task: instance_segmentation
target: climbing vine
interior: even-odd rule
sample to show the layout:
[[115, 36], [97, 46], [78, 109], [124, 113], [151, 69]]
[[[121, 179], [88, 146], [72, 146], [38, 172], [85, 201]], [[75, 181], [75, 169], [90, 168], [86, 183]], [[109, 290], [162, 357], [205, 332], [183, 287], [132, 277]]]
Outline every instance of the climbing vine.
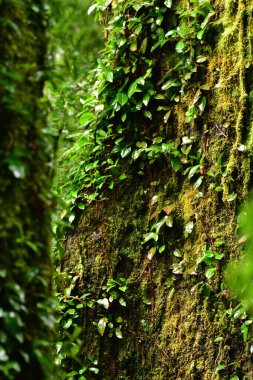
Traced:
[[[183, 160], [184, 152], [172, 140], [173, 134], [173, 108], [187, 99], [191, 99], [190, 104], [185, 111], [185, 123], [191, 123], [204, 112], [206, 105], [206, 94], [209, 90], [207, 78], [199, 73], [204, 71], [212, 47], [202, 42], [213, 23], [212, 19], [214, 14], [212, 4], [207, 1], [189, 1], [186, 9], [180, 4], [175, 4], [169, 1], [162, 4], [152, 1], [141, 4], [129, 1], [122, 4], [98, 3], [92, 6], [102, 18], [110, 13], [110, 21], [107, 26], [108, 38], [104, 52], [104, 59], [99, 61], [96, 71], [96, 83], [93, 91], [94, 95], [84, 101], [84, 110], [79, 115], [79, 121], [84, 130], [69, 136], [78, 139], [65, 156], [74, 161], [80, 161], [78, 166], [73, 165], [68, 182], [64, 185], [72, 187], [66, 200], [74, 207], [84, 208], [86, 201], [90, 202], [98, 197], [105, 185], [112, 189], [116, 183], [127, 178], [124, 169], [127, 162], [138, 166], [142, 175], [147, 162], [153, 163], [163, 156], [170, 161], [174, 171], [183, 171]], [[172, 49], [173, 63], [166, 62], [166, 51], [169, 45]], [[197, 76], [204, 79], [202, 84], [192, 79]], [[183, 145], [188, 138], [190, 144], [194, 140], [184, 136]], [[195, 174], [191, 170], [190, 177]], [[163, 69], [164, 61], [167, 65]], [[200, 166], [196, 166], [196, 173]]]
[[[98, 2], [92, 5], [90, 10], [105, 23], [106, 44], [95, 72], [95, 84], [90, 97], [80, 100], [84, 108], [78, 115], [80, 127], [79, 131], [68, 136], [76, 141], [64, 155], [65, 159], [73, 162], [68, 178], [61, 190], [67, 193], [66, 199], [70, 209], [63, 217], [73, 224], [74, 231], [82, 211], [91, 203], [98, 205], [106, 200], [112, 190], [124, 186], [132, 173], [147, 180], [148, 216], [142, 241], [143, 270], [137, 280], [132, 278], [129, 285], [139, 281], [148, 273], [155, 271], [158, 260], [167, 255], [172, 256], [169, 268], [171, 275], [170, 296], [173, 296], [177, 283], [183, 275], [196, 280], [190, 294], [201, 294], [206, 303], [215, 299], [219, 305], [228, 298], [222, 275], [223, 267], [228, 259], [230, 248], [236, 245], [227, 239], [223, 241], [221, 234], [209, 232], [211, 223], [203, 214], [222, 203], [229, 214], [235, 215], [237, 202], [242, 200], [249, 182], [247, 171], [249, 160], [246, 143], [240, 136], [233, 142], [236, 132], [229, 126], [235, 115], [230, 108], [231, 120], [226, 122], [212, 108], [225, 109], [227, 99], [231, 100], [231, 82], [226, 90], [218, 68], [213, 66], [219, 44], [219, 56], [226, 37], [234, 41], [237, 27], [223, 33], [229, 12], [233, 13], [232, 7], [226, 2], [224, 19], [218, 18], [223, 11], [216, 2], [196, 0], [188, 1], [155, 1], [141, 3], [132, 1]], [[223, 316], [222, 328], [235, 324], [240, 326], [244, 342], [251, 342], [250, 333], [251, 320], [243, 306], [230, 303]], [[174, 191], [178, 193], [173, 179], [177, 178], [177, 186], [183, 186], [179, 200], [166, 201], [166, 197], [153, 190], [158, 188], [152, 179], [152, 172], [160, 169], [167, 177], [171, 176]], [[227, 349], [222, 336], [214, 336], [218, 349], [212, 376], [222, 376], [226, 370], [230, 379], [238, 378], [235, 363], [223, 363], [221, 359]], [[233, 185], [235, 173], [235, 156], [242, 165], [242, 172], [244, 193]], [[153, 288], [151, 297], [146, 297], [144, 303], [152, 308], [151, 321], [155, 320], [155, 300]], [[107, 316], [100, 319], [100, 331], [108, 327], [111, 321]], [[182, 252], [182, 245], [195, 252], [192, 258]], [[224, 104], [217, 104], [217, 94], [223, 93]], [[234, 236], [235, 226], [231, 224], [228, 228], [230, 236]], [[197, 235], [198, 240], [192, 249], [188, 248]], [[225, 63], [221, 71], [222, 76], [227, 69]], [[212, 138], [217, 142], [218, 150], [212, 144]], [[243, 109], [243, 99], [241, 99], [241, 112]], [[143, 326], [149, 325], [144, 319]], [[164, 194], [168, 190], [164, 184]], [[240, 76], [241, 86], [244, 79]]]

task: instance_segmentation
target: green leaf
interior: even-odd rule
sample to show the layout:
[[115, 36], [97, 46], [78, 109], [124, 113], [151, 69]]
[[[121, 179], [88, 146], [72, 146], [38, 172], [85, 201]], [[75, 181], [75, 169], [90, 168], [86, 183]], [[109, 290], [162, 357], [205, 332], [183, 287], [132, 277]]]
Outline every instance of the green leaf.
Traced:
[[164, 245], [160, 247], [159, 248], [158, 252], [161, 253], [165, 251], [165, 245]]
[[193, 186], [195, 190], [196, 189], [200, 187], [203, 181], [204, 177], [202, 176], [200, 176], [194, 184]]
[[199, 63], [205, 62], [207, 59], [207, 57], [203, 56], [199, 55], [201, 56], [197, 56], [196, 62]]
[[81, 125], [86, 123], [94, 117], [94, 114], [92, 113], [83, 113], [81, 117], [79, 118], [79, 122]]
[[100, 319], [97, 326], [98, 331], [101, 336], [103, 336], [105, 331], [106, 326], [108, 322], [108, 318], [104, 317]]
[[109, 307], [109, 300], [106, 298], [101, 299], [97, 300], [97, 303], [102, 306], [106, 309], [110, 308]]
[[120, 293], [115, 290], [114, 290], [110, 292], [110, 301], [111, 303], [114, 299], [118, 299], [119, 295], [119, 294]]
[[200, 30], [197, 34], [197, 38], [200, 40], [202, 40], [203, 36], [205, 32], [204, 28], [203, 30]]
[[148, 296], [144, 296], [143, 299], [143, 303], [149, 306], [150, 305], [152, 305], [152, 301]]
[[125, 173], [122, 173], [119, 178], [121, 180], [123, 180], [127, 177]]
[[135, 32], [137, 35], [141, 32], [142, 28], [142, 24], [141, 23], [136, 27]]
[[145, 149], [147, 148], [147, 143], [144, 141], [140, 141], [139, 143], [139, 140], [136, 144], [137, 147]]
[[156, 241], [158, 241], [158, 234], [155, 232], [149, 232], [151, 233], [144, 234], [144, 239], [143, 243], [145, 243], [152, 239]]
[[95, 367], [91, 367], [90, 369], [89, 367], [89, 371], [95, 374], [98, 374], [99, 373], [99, 369]]
[[123, 336], [121, 330], [118, 328], [115, 329], [115, 334], [118, 339], [123, 339]]
[[162, 90], [166, 90], [172, 87], [176, 87], [181, 85], [175, 80], [171, 80], [167, 81], [162, 87]]
[[164, 100], [165, 98], [165, 96], [161, 94], [157, 94], [154, 98], [158, 100]]
[[131, 147], [126, 147], [122, 149], [120, 153], [122, 158], [124, 158], [131, 153]]
[[123, 106], [128, 102], [128, 98], [127, 94], [123, 93], [121, 93], [121, 92], [117, 94], [117, 98], [116, 98], [118, 102], [119, 102], [121, 106]]
[[107, 281], [106, 288], [107, 286], [107, 290], [109, 290], [117, 286], [118, 284], [118, 282], [113, 279], [108, 279]]
[[150, 95], [148, 93], [144, 95], [143, 99], [143, 103], [146, 107], [148, 104], [150, 99]]
[[124, 286], [120, 286], [119, 289], [120, 290], [123, 292], [125, 292], [127, 290], [127, 286], [125, 284]]
[[205, 108], [206, 104], [206, 97], [201, 97], [199, 103], [198, 108], [199, 106], [200, 111], [203, 112]]
[[137, 39], [136, 35], [133, 34], [133, 35], [129, 37], [130, 42], [131, 41], [130, 45], [129, 50], [133, 52], [137, 50]]
[[239, 318], [244, 313], [244, 309], [243, 308], [239, 308], [241, 309], [236, 310], [233, 316], [233, 320], [234, 318], [235, 320]]
[[220, 254], [215, 253], [215, 258], [216, 260], [220, 260], [224, 257], [224, 253], [220, 253]]
[[122, 297], [120, 297], [119, 300], [120, 305], [124, 307], [126, 307], [126, 302], [124, 298]]
[[78, 372], [76, 371], [72, 371], [68, 373], [66, 377], [68, 377], [66, 378], [72, 377], [78, 374]]
[[79, 147], [81, 147], [89, 145], [93, 145], [93, 142], [92, 142], [85, 138], [83, 138], [79, 139], [76, 143], [76, 146]]
[[223, 245], [224, 245], [224, 241], [215, 241], [214, 244], [215, 247], [219, 247]]
[[8, 167], [9, 169], [12, 173], [15, 178], [20, 179], [24, 179], [26, 175], [26, 169], [24, 163], [19, 159], [15, 157], [10, 157], [8, 160]]
[[112, 190], [114, 187], [114, 183], [115, 185], [114, 181], [111, 181], [109, 185], [108, 184], [108, 188]]
[[191, 221], [192, 222], [188, 222], [185, 226], [185, 230], [188, 234], [192, 233], [194, 227], [194, 223]]
[[171, 114], [171, 109], [168, 111], [167, 112], [164, 116], [164, 122], [166, 125]]
[[171, 161], [172, 167], [175, 172], [181, 171], [183, 168], [183, 167], [180, 161], [177, 157], [171, 157]]
[[180, 258], [181, 256], [182, 258], [182, 253], [177, 249], [175, 249], [173, 253], [174, 255], [175, 256]]
[[216, 192], [219, 192], [223, 191], [223, 187], [221, 186], [217, 186], [215, 189]]
[[28, 241], [26, 242], [27, 246], [29, 246], [34, 252], [38, 253], [39, 252], [38, 247], [36, 244], [30, 241]]
[[141, 44], [140, 51], [142, 54], [145, 54], [147, 48], [148, 42], [148, 37], [145, 37], [142, 42]]
[[219, 342], [223, 341], [224, 338], [221, 336], [216, 338], [215, 337], [214, 342]]
[[243, 339], [245, 343], [246, 342], [248, 337], [248, 333], [249, 327], [247, 325], [243, 324], [241, 327], [241, 331], [243, 335]]
[[207, 90], [205, 91], [210, 90], [210, 86], [207, 84], [202, 85], [200, 88], [203, 90]]
[[145, 110], [144, 112], [144, 116], [150, 119], [151, 120], [152, 119], [152, 115], [150, 111]]
[[235, 193], [233, 193], [229, 195], [227, 199], [228, 202], [232, 202], [233, 201], [237, 198], [237, 194]]
[[221, 364], [217, 366], [215, 370], [215, 373], [217, 373], [222, 370], [226, 368], [226, 366], [222, 364]]
[[66, 312], [66, 314], [74, 315], [75, 313], [75, 309], [71, 308], [70, 310], [69, 308]]
[[119, 47], [122, 47], [126, 42], [127, 41], [126, 38], [123, 37], [116, 40], [116, 41]]
[[193, 166], [190, 170], [188, 174], [188, 177], [189, 179], [193, 177], [193, 175], [197, 172], [200, 167], [200, 165], [195, 165], [197, 166]]
[[166, 226], [171, 227], [173, 227], [173, 219], [172, 215], [169, 215], [165, 216], [165, 222]]
[[113, 73], [114, 72], [111, 71], [107, 72], [106, 79], [108, 82], [112, 83], [113, 81]]
[[71, 320], [73, 319], [68, 319], [67, 321], [63, 321], [62, 325], [63, 329], [67, 329], [71, 326], [73, 321]]
[[[83, 368], [79, 370], [79, 374], [81, 374], [81, 375], [86, 372], [86, 371], [88, 368], [89, 367], [85, 366]], [[79, 377], [79, 379], [80, 379], [80, 378]]]
[[161, 14], [159, 14], [156, 20], [156, 25], [160, 26], [162, 23], [163, 19], [163, 15]]
[[209, 279], [213, 277], [216, 271], [216, 268], [214, 267], [212, 268], [210, 268], [206, 270], [205, 275], [207, 278], [208, 279]]
[[164, 3], [164, 4], [166, 7], [171, 8], [172, 6], [172, 0], [165, 0]]
[[89, 15], [98, 7], [98, 3], [95, 3], [91, 5], [88, 10], [88, 15]]
[[0, 362], [8, 362], [9, 358], [9, 357], [6, 352], [4, 348], [2, 347], [0, 347]]
[[68, 219], [69, 219], [69, 222], [72, 223], [75, 219], [75, 214], [71, 214]]
[[247, 149], [245, 145], [241, 144], [241, 145], [237, 147], [238, 150], [242, 152], [245, 152]]
[[181, 40], [177, 43], [176, 47], [176, 51], [179, 53], [182, 53], [187, 45], [185, 43], [183, 40]]
[[134, 82], [130, 85], [130, 86], [128, 90], [128, 97], [131, 98], [134, 93], [135, 93], [137, 89], [137, 85], [136, 81]]

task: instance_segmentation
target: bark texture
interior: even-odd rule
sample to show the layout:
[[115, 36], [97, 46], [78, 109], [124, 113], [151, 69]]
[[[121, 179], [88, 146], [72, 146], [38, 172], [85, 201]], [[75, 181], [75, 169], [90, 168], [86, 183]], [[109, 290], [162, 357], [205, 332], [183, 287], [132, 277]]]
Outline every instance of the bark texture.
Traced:
[[[189, 178], [173, 171], [168, 163], [162, 160], [157, 164], [149, 166], [144, 176], [140, 176], [134, 166], [128, 169], [128, 178], [123, 184], [105, 194], [107, 199], [93, 203], [86, 212], [80, 215], [73, 230], [67, 235], [63, 268], [79, 276], [77, 290], [79, 294], [89, 292], [101, 296], [101, 288], [108, 278], [128, 277], [127, 306], [122, 312], [124, 319], [123, 339], [100, 337], [92, 323], [102, 315], [96, 310], [88, 308], [84, 311], [82, 323], [84, 331], [85, 353], [93, 353], [98, 359], [100, 370], [99, 379], [160, 380], [168, 379], [189, 380], [231, 379], [234, 375], [244, 380], [253, 378], [253, 370], [250, 349], [250, 340], [244, 343], [240, 329], [242, 321], [233, 321], [228, 312], [229, 308], [235, 305], [227, 291], [223, 274], [227, 262], [240, 256], [241, 248], [236, 237], [237, 215], [238, 208], [246, 199], [251, 183], [252, 158], [253, 96], [252, 35], [253, 29], [251, 0], [224, 0], [215, 4], [216, 18], [221, 21], [213, 40], [214, 48], [205, 76], [211, 89], [208, 100], [209, 106], [204, 118], [189, 125], [184, 122], [185, 104], [176, 105], [173, 110], [173, 133], [175, 142], [180, 142], [184, 136], [194, 136], [196, 148], [202, 148], [204, 159], [203, 177], [204, 181], [200, 192]], [[170, 206], [174, 220], [173, 227], [165, 230], [163, 239], [172, 241], [171, 250], [156, 254], [150, 259], [149, 250], [142, 244], [143, 236], [155, 220], [169, 212], [166, 206]], [[205, 266], [195, 264], [201, 255], [205, 246], [215, 249], [214, 243], [218, 241], [224, 241], [224, 259], [216, 264], [216, 275], [209, 280], [204, 276]], [[191, 221], [193, 226], [191, 234], [184, 233], [186, 227]], [[172, 253], [177, 248], [183, 256], [179, 259]], [[216, 370], [219, 364], [224, 364], [224, 369]], [[166, 59], [167, 69], [171, 59]], [[120, 310], [108, 310], [117, 314]], [[170, 57], [169, 47], [166, 56]]]

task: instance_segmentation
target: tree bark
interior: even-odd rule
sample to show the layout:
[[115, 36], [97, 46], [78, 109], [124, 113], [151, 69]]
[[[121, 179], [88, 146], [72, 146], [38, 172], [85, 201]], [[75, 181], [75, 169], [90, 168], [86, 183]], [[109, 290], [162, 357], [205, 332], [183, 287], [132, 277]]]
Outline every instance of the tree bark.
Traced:
[[[227, 1], [215, 1], [215, 18], [218, 26], [211, 37], [212, 53], [205, 72], [194, 77], [196, 85], [201, 75], [210, 88], [208, 95], [208, 107], [202, 117], [189, 124], [184, 121], [186, 106], [193, 94], [186, 95], [184, 104], [180, 103], [174, 106], [172, 120], [170, 126], [175, 144], [183, 143], [185, 137], [192, 138], [194, 154], [201, 148], [202, 158], [196, 173], [203, 178], [202, 186], [198, 187], [191, 176], [173, 171], [170, 164], [164, 159], [148, 165], [144, 176], [139, 174], [134, 164], [127, 168], [128, 179], [112, 191], [107, 191], [102, 201], [95, 201], [86, 212], [80, 215], [73, 229], [67, 234], [63, 269], [75, 274], [79, 279], [77, 290], [79, 294], [90, 293], [96, 298], [103, 298], [103, 288], [108, 278], [128, 277], [128, 289], [126, 295], [127, 308], [118, 305], [109, 307], [109, 311], [87, 307], [83, 314], [84, 356], [91, 353], [97, 358], [100, 371], [99, 379], [131, 379], [176, 380], [197, 379], [203, 380], [239, 378], [244, 380], [253, 378], [251, 355], [251, 340], [244, 341], [240, 330], [244, 320], [233, 318], [233, 309], [236, 305], [228, 291], [224, 276], [225, 264], [241, 255], [241, 246], [236, 236], [238, 207], [246, 200], [251, 183], [252, 159], [252, 94], [253, 88], [252, 73], [252, 0]], [[152, 224], [167, 215], [173, 215], [173, 227], [165, 227], [161, 246], [166, 245], [166, 251], [153, 254], [148, 245], [142, 244], [144, 234], [150, 231]], [[99, 335], [93, 323], [109, 313], [124, 318], [123, 339]], [[224, 253], [224, 258], [215, 260], [213, 267], [214, 275], [207, 271], [210, 267], [204, 261], [197, 262], [209, 248], [214, 253]], [[163, 56], [163, 70], [169, 69], [175, 52], [170, 45]]]

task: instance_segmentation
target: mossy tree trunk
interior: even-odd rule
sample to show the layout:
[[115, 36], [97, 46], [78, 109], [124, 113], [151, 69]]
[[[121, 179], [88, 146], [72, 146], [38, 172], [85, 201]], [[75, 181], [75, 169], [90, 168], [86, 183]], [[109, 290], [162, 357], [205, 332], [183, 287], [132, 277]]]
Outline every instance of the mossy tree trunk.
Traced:
[[49, 170], [50, 142], [46, 128], [46, 115], [41, 103], [45, 74], [46, 39], [45, 34], [45, 12], [42, 1], [2, 0], [0, 4], [1, 23], [0, 40], [1, 47], [0, 68], [0, 87], [1, 107], [0, 112], [1, 128], [0, 151], [1, 170], [0, 179], [0, 212], [1, 216], [0, 243], [1, 249], [0, 272], [1, 303], [0, 310], [0, 379], [46, 379], [53, 378], [51, 353], [53, 320], [51, 294], [51, 268], [49, 251], [50, 223], [49, 211], [51, 203]]
[[[251, 0], [226, 0], [213, 2], [214, 10], [212, 17], [216, 22], [214, 30], [204, 42], [210, 47], [211, 52], [206, 69], [191, 78], [193, 85], [204, 82], [208, 91], [207, 107], [201, 117], [186, 124], [185, 117], [187, 107], [194, 97], [194, 90], [187, 91], [180, 102], [173, 106], [168, 129], [170, 137], [176, 145], [182, 144], [184, 150], [190, 145], [195, 156], [186, 175], [179, 171], [175, 172], [166, 158], [147, 164], [143, 175], [137, 164], [124, 165], [127, 179], [112, 190], [106, 191], [102, 200], [94, 201], [84, 213], [80, 214], [73, 229], [67, 235], [64, 261], [62, 267], [77, 276], [76, 290], [79, 294], [90, 293], [95, 298], [105, 298], [103, 287], [108, 279], [128, 278], [128, 289], [125, 296], [127, 304], [125, 308], [113, 302], [108, 310], [87, 306], [82, 316], [84, 343], [84, 355], [93, 354], [98, 360], [100, 371], [99, 379], [146, 379], [197, 379], [201, 380], [222, 379], [253, 379], [251, 339], [242, 336], [245, 319], [236, 318], [234, 308], [237, 304], [229, 293], [224, 280], [224, 270], [228, 261], [240, 257], [241, 247], [236, 236], [238, 207], [246, 200], [251, 184], [253, 86], [252, 37], [253, 29]], [[108, 326], [103, 337], [99, 335], [93, 323], [110, 314], [123, 317], [123, 340], [108, 336]], [[173, 226], [164, 226], [155, 251], [149, 239], [143, 245], [143, 236], [166, 215], [173, 217]], [[174, 45], [164, 48], [158, 75], [158, 83], [162, 70], [170, 71], [175, 55]], [[190, 3], [182, 0], [181, 9], [189, 9]], [[196, 157], [200, 148], [202, 153], [201, 158]], [[141, 119], [139, 125], [143, 128]]]

